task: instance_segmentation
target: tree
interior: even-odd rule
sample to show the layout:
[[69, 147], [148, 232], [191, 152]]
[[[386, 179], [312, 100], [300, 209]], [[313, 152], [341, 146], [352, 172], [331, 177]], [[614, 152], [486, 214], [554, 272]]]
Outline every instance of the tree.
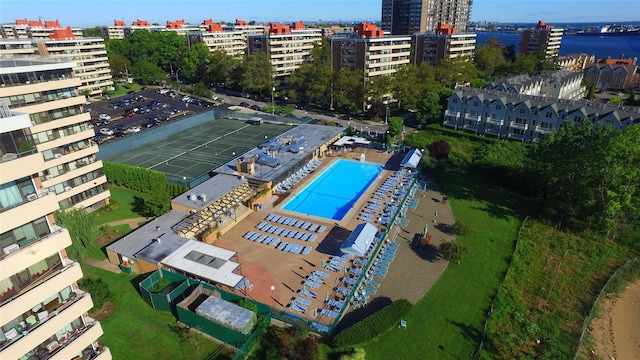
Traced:
[[235, 76], [236, 82], [243, 91], [261, 94], [270, 93], [275, 83], [273, 77], [273, 68], [267, 54], [263, 52], [259, 52], [246, 56], [238, 67]]
[[392, 137], [396, 136], [402, 133], [404, 125], [404, 120], [400, 117], [392, 117], [388, 119], [388, 127], [389, 135]]
[[202, 43], [196, 43], [190, 47], [187, 51], [185, 51], [180, 61], [180, 68], [184, 79], [191, 83], [202, 81], [205, 77], [207, 75], [210, 58], [210, 52], [207, 46]]
[[70, 255], [78, 259], [82, 259], [86, 249], [92, 242], [92, 234], [97, 225], [97, 215], [94, 213], [89, 213], [84, 209], [73, 208], [69, 209], [58, 210], [53, 214], [57, 224], [67, 229], [72, 240], [72, 245], [70, 249]]
[[464, 255], [468, 250], [467, 248], [457, 242], [449, 241], [445, 241], [438, 246], [438, 252], [442, 258], [446, 260], [453, 261], [460, 261]]
[[449, 154], [451, 150], [451, 147], [447, 141], [443, 139], [432, 142], [427, 148], [431, 157], [437, 161], [442, 160], [448, 158]]
[[437, 92], [443, 88], [442, 84], [435, 80], [435, 68], [424, 62], [418, 65], [408, 64], [400, 67], [392, 81], [391, 88], [394, 98], [398, 100], [398, 105], [404, 109], [416, 109], [418, 101], [422, 99], [423, 95], [428, 92]]
[[120, 77], [124, 77], [132, 71], [133, 67], [130, 60], [124, 56], [120, 54], [114, 54], [109, 57], [109, 65], [111, 69], [112, 73]]
[[139, 79], [142, 84], [151, 84], [155, 81], [164, 79], [166, 76], [164, 71], [155, 64], [149, 61], [140, 61], [134, 66], [133, 71], [134, 76]]
[[636, 126], [628, 126], [623, 130], [615, 130], [609, 126], [595, 126], [586, 120], [577, 125], [567, 121], [558, 131], [546, 135], [532, 152], [529, 173], [537, 180], [534, 184], [543, 213], [567, 227], [578, 230], [592, 230], [615, 237], [616, 230], [636, 221], [640, 216], [640, 147], [640, 128]]
[[421, 125], [425, 125], [435, 120], [439, 119], [442, 115], [443, 108], [440, 102], [440, 98], [437, 93], [429, 92], [424, 95], [424, 97], [418, 102], [417, 107], [418, 110], [417, 117], [418, 120]]
[[450, 59], [446, 58], [439, 61], [435, 68], [435, 80], [437, 81], [445, 87], [452, 88], [459, 84], [465, 84], [477, 78], [478, 71], [472, 62], [463, 57], [455, 57], [457, 58]]
[[82, 30], [83, 37], [87, 38], [88, 37], [102, 37], [102, 31], [101, 27], [97, 26], [94, 27], [85, 29]]
[[324, 37], [321, 43], [314, 43], [311, 53], [311, 61], [302, 63], [297, 71], [296, 69], [286, 81], [290, 90], [288, 93], [291, 98], [313, 100], [317, 105], [329, 107], [330, 103], [332, 74], [330, 58], [330, 46], [327, 39]]
[[230, 84], [231, 80], [231, 75], [239, 65], [239, 61], [236, 57], [231, 56], [225, 51], [221, 49], [218, 49], [210, 54], [208, 66], [206, 70], [206, 77], [210, 82]]
[[504, 45], [501, 43], [494, 37], [493, 39], [488, 39], [486, 43], [476, 48], [474, 59], [475, 65], [481, 74], [486, 79], [493, 79], [497, 69], [505, 65], [504, 54]]
[[349, 113], [356, 113], [360, 111], [360, 108], [364, 101], [364, 83], [363, 85], [364, 73], [360, 70], [353, 70], [346, 68], [342, 68], [334, 73], [332, 91], [333, 107]]
[[471, 233], [473, 231], [471, 226], [468, 224], [461, 221], [456, 221], [451, 227], [453, 234], [458, 235], [467, 235]]

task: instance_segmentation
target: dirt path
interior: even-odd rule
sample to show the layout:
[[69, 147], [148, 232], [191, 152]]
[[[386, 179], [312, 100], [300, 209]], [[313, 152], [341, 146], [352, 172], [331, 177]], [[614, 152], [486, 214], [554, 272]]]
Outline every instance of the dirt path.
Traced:
[[151, 220], [151, 218], [142, 217], [138, 217], [136, 218], [124, 219], [106, 223], [104, 225], [112, 226], [116, 226], [126, 224], [130, 226], [132, 230], [138, 227], [140, 222], [145, 222]]
[[640, 359], [640, 280], [628, 286], [624, 293], [614, 299], [607, 299], [602, 303], [601, 310], [601, 316], [593, 321], [591, 326], [592, 330], [591, 333], [595, 342], [595, 356], [606, 360], [625, 359]]

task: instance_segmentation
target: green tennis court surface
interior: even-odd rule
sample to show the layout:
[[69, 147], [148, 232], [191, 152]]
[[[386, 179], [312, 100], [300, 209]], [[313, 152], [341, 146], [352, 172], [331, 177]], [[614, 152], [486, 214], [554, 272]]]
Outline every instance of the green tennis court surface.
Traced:
[[138, 147], [109, 159], [109, 161], [152, 169], [166, 174], [167, 178], [182, 181], [185, 177], [187, 181], [218, 167], [232, 159], [290, 129], [291, 126], [267, 123], [261, 126], [249, 125], [243, 121], [223, 119], [217, 119], [170, 136], [166, 138]]

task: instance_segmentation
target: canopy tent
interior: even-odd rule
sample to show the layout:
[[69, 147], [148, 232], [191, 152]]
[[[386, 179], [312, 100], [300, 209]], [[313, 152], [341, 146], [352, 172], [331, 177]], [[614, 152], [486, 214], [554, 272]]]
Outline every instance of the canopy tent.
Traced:
[[340, 249], [343, 253], [358, 256], [364, 256], [376, 237], [377, 232], [377, 228], [373, 225], [369, 223], [363, 223], [358, 225], [357, 225], [353, 231], [345, 241]]
[[413, 149], [405, 156], [401, 163], [401, 167], [410, 168], [417, 168], [422, 157], [422, 153], [421, 151], [417, 149]]

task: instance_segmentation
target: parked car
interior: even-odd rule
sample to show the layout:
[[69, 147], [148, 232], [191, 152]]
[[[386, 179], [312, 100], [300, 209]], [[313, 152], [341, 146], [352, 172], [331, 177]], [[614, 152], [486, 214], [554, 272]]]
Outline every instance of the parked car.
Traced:
[[113, 125], [113, 130], [116, 131], [123, 131], [127, 128], [124, 126], [119, 124], [114, 126]]
[[116, 131], [114, 134], [115, 137], [122, 137], [126, 136], [126, 133], [123, 131]]
[[245, 103], [244, 101], [239, 104], [239, 105], [246, 108], [250, 107], [250, 104], [246, 102]]
[[262, 111], [262, 108], [260, 106], [256, 105], [252, 105], [251, 104], [250, 109], [257, 111]]
[[100, 134], [102, 134], [106, 136], [110, 136], [114, 135], [114, 131], [108, 128], [103, 128], [101, 129], [100, 130]]
[[127, 132], [132, 133], [136, 133], [141, 131], [140, 127], [138, 126], [132, 126], [127, 129]]
[[111, 116], [107, 114], [100, 114], [99, 117], [100, 120], [107, 120], [107, 121], [111, 120]]
[[148, 120], [143, 123], [143, 125], [144, 127], [149, 128], [159, 125], [159, 121], [155, 120]]

